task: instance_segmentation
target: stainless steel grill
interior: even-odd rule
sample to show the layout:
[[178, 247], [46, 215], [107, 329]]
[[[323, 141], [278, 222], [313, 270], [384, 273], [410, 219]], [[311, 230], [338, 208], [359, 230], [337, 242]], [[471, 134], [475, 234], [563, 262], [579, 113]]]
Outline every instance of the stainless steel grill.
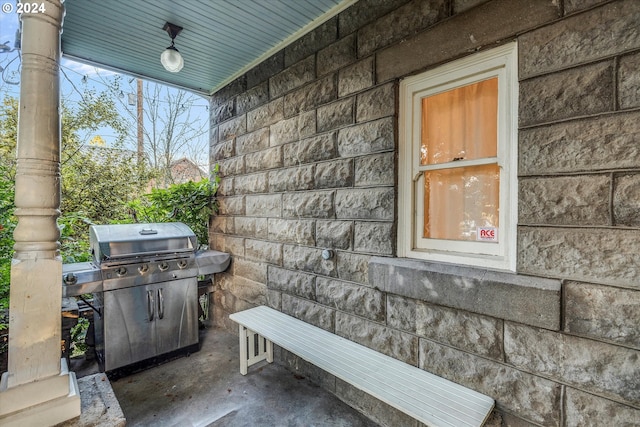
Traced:
[[95, 225], [90, 227], [90, 244], [93, 262], [63, 265], [63, 296], [74, 296], [93, 293], [94, 309], [99, 313], [95, 318], [95, 331], [96, 351], [102, 371], [109, 371], [158, 356], [180, 351], [195, 351], [198, 347], [198, 320], [197, 277], [226, 270], [230, 262], [229, 254], [216, 251], [196, 252], [197, 240], [192, 230], [183, 223], [149, 223], [143, 224]]

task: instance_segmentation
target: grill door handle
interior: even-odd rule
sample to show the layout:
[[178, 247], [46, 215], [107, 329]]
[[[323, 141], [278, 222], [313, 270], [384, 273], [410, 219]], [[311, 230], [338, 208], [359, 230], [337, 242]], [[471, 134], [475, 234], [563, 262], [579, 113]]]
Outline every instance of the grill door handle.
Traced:
[[154, 300], [154, 294], [153, 290], [148, 290], [147, 293], [147, 298], [148, 302], [147, 306], [148, 312], [148, 317], [149, 321], [153, 321], [154, 317], [154, 305], [155, 307]]
[[159, 289], [158, 290], [158, 317], [159, 319], [163, 319], [164, 315], [164, 306], [163, 289], [161, 288]]

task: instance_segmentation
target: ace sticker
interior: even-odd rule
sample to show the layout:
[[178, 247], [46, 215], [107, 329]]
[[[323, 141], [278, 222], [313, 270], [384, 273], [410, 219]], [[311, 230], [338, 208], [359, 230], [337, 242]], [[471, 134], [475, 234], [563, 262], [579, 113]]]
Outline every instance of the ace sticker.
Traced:
[[498, 229], [495, 227], [478, 227], [477, 230], [477, 240], [481, 241], [498, 242]]

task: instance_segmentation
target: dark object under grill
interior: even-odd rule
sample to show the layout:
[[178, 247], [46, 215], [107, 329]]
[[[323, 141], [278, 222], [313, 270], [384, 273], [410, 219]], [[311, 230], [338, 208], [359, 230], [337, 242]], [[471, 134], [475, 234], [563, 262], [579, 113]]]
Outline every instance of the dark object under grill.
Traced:
[[196, 252], [197, 244], [196, 236], [189, 227], [181, 223], [152, 223], [144, 224], [93, 225], [90, 229], [90, 243], [93, 261], [89, 263], [68, 264], [63, 266], [63, 296], [75, 296], [92, 292], [96, 311], [95, 330], [96, 350], [102, 371], [109, 371], [183, 349], [193, 351], [198, 349], [198, 318], [197, 277], [225, 270], [230, 262], [229, 254], [216, 251]]

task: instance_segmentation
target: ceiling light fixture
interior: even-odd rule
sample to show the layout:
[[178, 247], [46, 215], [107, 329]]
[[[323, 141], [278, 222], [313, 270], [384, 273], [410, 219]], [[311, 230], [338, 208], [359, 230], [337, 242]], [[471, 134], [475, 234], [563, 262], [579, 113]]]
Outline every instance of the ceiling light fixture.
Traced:
[[174, 39], [183, 29], [182, 27], [166, 22], [163, 28], [169, 35], [171, 38], [171, 45], [164, 50], [161, 55], [161, 62], [163, 66], [167, 71], [175, 73], [179, 72], [184, 67], [184, 61], [181, 55], [174, 45]]

